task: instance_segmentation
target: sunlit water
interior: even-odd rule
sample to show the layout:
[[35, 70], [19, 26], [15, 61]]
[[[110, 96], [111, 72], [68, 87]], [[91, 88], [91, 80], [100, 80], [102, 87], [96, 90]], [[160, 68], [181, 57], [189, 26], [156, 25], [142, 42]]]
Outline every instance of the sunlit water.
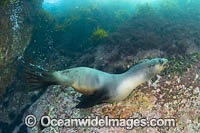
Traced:
[[86, 6], [90, 4], [94, 4], [105, 5], [112, 7], [112, 5], [117, 3], [126, 4], [127, 6], [127, 8], [133, 7], [139, 4], [150, 3], [148, 4], [153, 4], [162, 0], [68, 0], [70, 1], [66, 0], [44, 0], [42, 5], [44, 9], [52, 12], [52, 10], [56, 10], [60, 11], [67, 8], [76, 8], [82, 6]]

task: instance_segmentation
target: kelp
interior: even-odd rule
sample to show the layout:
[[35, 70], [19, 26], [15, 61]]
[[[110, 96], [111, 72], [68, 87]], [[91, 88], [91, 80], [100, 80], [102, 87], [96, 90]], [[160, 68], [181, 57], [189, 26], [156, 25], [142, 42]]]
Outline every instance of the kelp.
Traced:
[[92, 34], [90, 38], [89, 39], [91, 44], [93, 45], [97, 45], [98, 44], [103, 40], [108, 37], [109, 34], [107, 34], [109, 33], [104, 30], [100, 28], [97, 28]]

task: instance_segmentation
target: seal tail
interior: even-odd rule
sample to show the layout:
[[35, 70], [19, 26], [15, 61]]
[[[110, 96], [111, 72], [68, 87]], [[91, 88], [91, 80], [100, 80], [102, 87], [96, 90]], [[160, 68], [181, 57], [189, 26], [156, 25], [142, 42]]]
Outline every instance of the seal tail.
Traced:
[[32, 64], [29, 64], [29, 67], [25, 66], [24, 75], [24, 77], [27, 84], [28, 82], [28, 89], [26, 90], [32, 91], [41, 89], [46, 88], [51, 85], [55, 85], [59, 83], [56, 82], [54, 75], [53, 77], [53, 72], [50, 72], [44, 69]]

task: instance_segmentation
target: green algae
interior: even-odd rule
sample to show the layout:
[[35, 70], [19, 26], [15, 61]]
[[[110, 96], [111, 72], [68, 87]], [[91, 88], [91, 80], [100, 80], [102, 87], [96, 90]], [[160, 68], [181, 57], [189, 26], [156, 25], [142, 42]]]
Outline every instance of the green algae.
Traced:
[[98, 28], [92, 33], [92, 34], [90, 38], [89, 39], [92, 45], [97, 45], [98, 44], [103, 40], [108, 37], [108, 31], [107, 33], [104, 29]]
[[119, 10], [114, 12], [115, 18], [118, 22], [118, 23], [122, 23], [129, 19], [131, 16], [130, 12], [129, 12], [125, 10]]

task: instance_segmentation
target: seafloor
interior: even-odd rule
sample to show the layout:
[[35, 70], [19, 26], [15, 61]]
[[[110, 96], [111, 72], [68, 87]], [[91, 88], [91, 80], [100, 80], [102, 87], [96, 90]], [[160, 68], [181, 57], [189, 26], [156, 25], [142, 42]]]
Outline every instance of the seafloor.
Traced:
[[[22, 21], [21, 25], [23, 30], [13, 32], [11, 23], [7, 23], [9, 17], [6, 15], [12, 15], [13, 11], [9, 9], [7, 14], [0, 8], [0, 13], [2, 18], [0, 25], [3, 29], [0, 35], [1, 40], [0, 51], [5, 51], [4, 57], [0, 61], [0, 75], [1, 79], [0, 94], [4, 96], [0, 103], [0, 133], [20, 132], [24, 133], [28, 132], [32, 133], [39, 132], [82, 132], [86, 131], [95, 132], [143, 132], [196, 133], [200, 132], [200, 37], [200, 18], [192, 16], [176, 16], [171, 18], [167, 18], [159, 16], [151, 16], [143, 18], [137, 17], [131, 19], [121, 26], [104, 41], [94, 48], [89, 49], [80, 55], [76, 53], [70, 56], [66, 54], [70, 51], [61, 47], [56, 49], [52, 48], [50, 52], [40, 45], [35, 50], [48, 51], [44, 59], [40, 59], [40, 55], [34, 55], [32, 48], [36, 45], [28, 46], [31, 36], [32, 29], [31, 22], [32, 15], [22, 14], [20, 9], [16, 14], [21, 14]], [[118, 103], [99, 105], [89, 109], [74, 109], [78, 102], [77, 97], [81, 95], [70, 88], [59, 86], [51, 86], [45, 91], [41, 91], [27, 92], [24, 86], [24, 79], [20, 77], [23, 72], [21, 63], [24, 59], [50, 70], [57, 70], [80, 66], [86, 66], [112, 73], [120, 73], [126, 71], [132, 66], [144, 59], [162, 57], [169, 59], [168, 67], [150, 82], [139, 86], [133, 92], [127, 99]], [[39, 118], [43, 115], [48, 115], [52, 118], [80, 118], [88, 116], [92, 117], [97, 115], [102, 117], [106, 115], [113, 118], [127, 118], [131, 117], [136, 118], [176, 118], [176, 127], [143, 127], [136, 127], [132, 130], [127, 131], [122, 128], [85, 128], [81, 127], [73, 128], [58, 128], [51, 127], [45, 128], [38, 124], [36, 127], [27, 129], [24, 123], [24, 116], [28, 114], [34, 114]], [[27, 13], [25, 9], [32, 7], [26, 1], [22, 12]], [[12, 37], [15, 35], [21, 39], [17, 41]], [[18, 7], [18, 4], [12, 4], [11, 6]], [[27, 37], [23, 40], [24, 35], [31, 35]], [[9, 47], [8, 52], [3, 50]], [[31, 49], [26, 49], [27, 46]], [[6, 87], [7, 89], [1, 89]]]
[[82, 127], [66, 128], [67, 127], [60, 128], [50, 127], [46, 128], [42, 128], [39, 124], [35, 127], [27, 130], [32, 133], [39, 132], [86, 132], [132, 132], [149, 132], [156, 133], [160, 132], [179, 133], [196, 133], [200, 131], [200, 90], [199, 86], [200, 82], [200, 63], [198, 55], [192, 55], [187, 59], [192, 61], [188, 67], [184, 66], [184, 70], [180, 70], [180, 73], [175, 74], [174, 72], [180, 64], [183, 64], [184, 59], [178, 62], [178, 61], [171, 60], [168, 66], [165, 71], [158, 76], [155, 80], [150, 83], [146, 83], [140, 86], [134, 90], [130, 97], [123, 101], [118, 103], [100, 105], [89, 109], [75, 109], [73, 108], [78, 102], [76, 98], [80, 95], [71, 88], [67, 88], [60, 86], [55, 86], [49, 87], [45, 94], [40, 97], [28, 110], [25, 115], [32, 114], [36, 115], [38, 119], [44, 115], [48, 115], [52, 118], [82, 118], [88, 116], [94, 117], [95, 116], [103, 116], [107, 115], [111, 118], [130, 118], [128, 117], [137, 118], [176, 118], [176, 127], [136, 127], [131, 130], [126, 130], [123, 128], [113, 128], [115, 127], [107, 128], [86, 128]]

